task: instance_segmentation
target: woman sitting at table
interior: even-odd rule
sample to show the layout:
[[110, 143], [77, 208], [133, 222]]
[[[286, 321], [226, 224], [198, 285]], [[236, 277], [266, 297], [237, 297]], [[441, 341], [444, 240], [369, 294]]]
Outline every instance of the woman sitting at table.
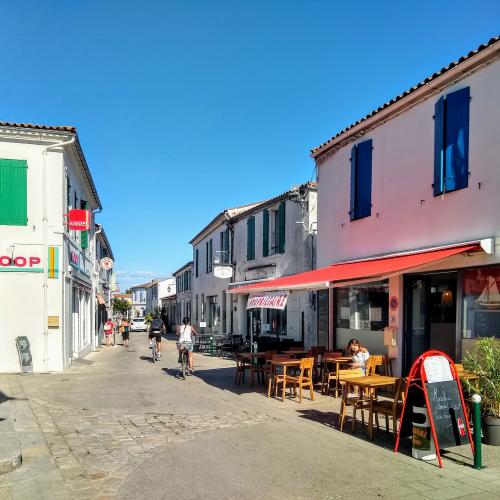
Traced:
[[369, 357], [369, 353], [367, 349], [361, 345], [357, 339], [351, 339], [348, 344], [347, 349], [347, 355], [352, 357], [352, 362], [350, 365], [351, 368], [361, 368], [364, 376], [366, 373], [366, 363]]

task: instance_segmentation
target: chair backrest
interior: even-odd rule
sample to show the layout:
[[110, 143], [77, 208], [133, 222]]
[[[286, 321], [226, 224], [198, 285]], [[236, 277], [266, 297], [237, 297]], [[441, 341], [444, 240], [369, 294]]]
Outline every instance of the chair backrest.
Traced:
[[[312, 377], [312, 371], [314, 364], [314, 357], [308, 357], [306, 358], [302, 358], [300, 361], [300, 377], [305, 377], [303, 376], [310, 378]], [[304, 372], [308, 372], [307, 374]]]
[[271, 353], [271, 360], [281, 361], [285, 361], [291, 359], [291, 355], [286, 353], [279, 354], [273, 353]]
[[322, 357], [322, 358], [326, 360], [329, 359], [333, 359], [341, 357], [342, 355], [341, 353], [333, 351], [328, 351], [327, 353], [326, 351]]
[[368, 359], [365, 367], [367, 376], [368, 375], [372, 375], [375, 373], [377, 365], [378, 366], [383, 366], [384, 362], [384, 356], [382, 355], [371, 355]]
[[404, 398], [406, 385], [406, 379], [404, 378], [399, 378], [396, 383], [395, 385], [395, 389], [393, 405], [393, 411], [397, 410], [398, 403], [400, 403], [404, 402]]

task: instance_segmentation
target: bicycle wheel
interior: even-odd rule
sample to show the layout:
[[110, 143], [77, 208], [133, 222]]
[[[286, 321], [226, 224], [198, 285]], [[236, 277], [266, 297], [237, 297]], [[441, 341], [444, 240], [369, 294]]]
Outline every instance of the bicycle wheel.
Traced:
[[152, 359], [153, 363], [155, 363], [157, 359], [156, 357], [157, 355], [157, 350], [156, 341], [157, 340], [153, 339], [152, 348]]
[[181, 361], [181, 366], [182, 376], [184, 380], [186, 378], [187, 368], [187, 358], [186, 353], [187, 352], [183, 351]]

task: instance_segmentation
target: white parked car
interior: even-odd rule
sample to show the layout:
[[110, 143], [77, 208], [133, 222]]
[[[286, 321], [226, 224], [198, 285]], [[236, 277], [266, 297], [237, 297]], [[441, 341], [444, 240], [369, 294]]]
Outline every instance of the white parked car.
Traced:
[[137, 318], [133, 318], [131, 324], [131, 330], [132, 332], [137, 331], [147, 331], [147, 325], [144, 317], [139, 317]]

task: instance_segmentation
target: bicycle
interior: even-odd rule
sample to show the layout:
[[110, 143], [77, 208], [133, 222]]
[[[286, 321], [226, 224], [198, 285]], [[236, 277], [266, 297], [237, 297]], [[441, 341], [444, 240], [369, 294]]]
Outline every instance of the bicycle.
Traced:
[[152, 337], [151, 339], [151, 343], [150, 347], [152, 351], [152, 360], [154, 364], [159, 359], [158, 356], [158, 351], [157, 342], [155, 337]]
[[189, 368], [189, 354], [185, 344], [183, 343], [177, 342], [177, 344], [179, 352], [179, 361], [181, 365], [181, 374], [183, 379], [187, 378], [186, 377], [187, 372]]

